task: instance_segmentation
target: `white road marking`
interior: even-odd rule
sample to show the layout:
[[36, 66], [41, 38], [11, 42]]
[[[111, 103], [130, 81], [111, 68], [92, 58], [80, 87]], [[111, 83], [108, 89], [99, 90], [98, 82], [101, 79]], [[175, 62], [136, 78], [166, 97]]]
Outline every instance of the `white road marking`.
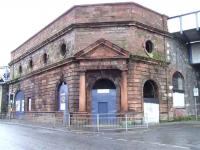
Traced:
[[145, 143], [155, 145], [161, 146], [170, 147], [177, 148], [191, 150], [189, 149], [191, 148], [182, 146], [167, 144], [165, 144], [153, 142], [148, 142], [136, 140], [132, 140], [132, 142]]
[[123, 139], [117, 139], [115, 140], [127, 142], [129, 140]]
[[[190, 149], [191, 148], [182, 146], [167, 144], [165, 144], [153, 142], [149, 142], [136, 140], [131, 140], [133, 142], [141, 143], [146, 144], [144, 143], [148, 144], [161, 146], [168, 147], [176, 148], [190, 150]], [[114, 139], [110, 137], [103, 137], [104, 139], [113, 140], [122, 141], [127, 142], [130, 140], [125, 139]]]
[[112, 140], [114, 138], [108, 137], [104, 137], [102, 138]]

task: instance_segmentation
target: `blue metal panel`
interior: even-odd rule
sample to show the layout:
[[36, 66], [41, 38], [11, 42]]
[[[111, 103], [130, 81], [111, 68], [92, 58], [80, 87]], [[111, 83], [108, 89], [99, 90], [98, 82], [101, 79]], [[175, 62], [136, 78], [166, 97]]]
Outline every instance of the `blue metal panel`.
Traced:
[[116, 96], [116, 90], [114, 89], [109, 89], [109, 93], [98, 93], [98, 91], [97, 89], [93, 89], [92, 92], [92, 114], [94, 114], [93, 118], [93, 124], [96, 124], [97, 120], [96, 119], [97, 116], [95, 114], [99, 114], [99, 123], [102, 124], [106, 124], [117, 121], [116, 120], [117, 105]]
[[104, 113], [108, 113], [108, 102], [98, 102], [98, 112], [99, 114]]
[[16, 115], [17, 117], [22, 114], [24, 113], [24, 93], [21, 91], [17, 92], [17, 93], [15, 97], [15, 101], [16, 111]]
[[59, 91], [59, 110], [66, 110], [67, 113], [68, 111], [68, 88], [67, 84], [64, 84], [64, 83], [60, 86]]
[[144, 98], [144, 103], [150, 103], [159, 104], [159, 102], [158, 98]]
[[98, 105], [104, 102], [105, 103], [107, 103], [107, 106], [105, 106], [109, 109], [107, 110], [108, 112], [106, 113], [110, 113], [115, 114], [117, 111], [116, 93], [116, 89], [109, 89], [109, 93], [98, 93], [98, 90], [97, 89], [93, 89], [92, 92], [92, 113], [95, 114], [100, 113], [98, 112], [102, 112], [105, 110], [98, 110], [98, 108], [102, 109], [104, 109], [100, 107], [102, 106], [99, 107]]

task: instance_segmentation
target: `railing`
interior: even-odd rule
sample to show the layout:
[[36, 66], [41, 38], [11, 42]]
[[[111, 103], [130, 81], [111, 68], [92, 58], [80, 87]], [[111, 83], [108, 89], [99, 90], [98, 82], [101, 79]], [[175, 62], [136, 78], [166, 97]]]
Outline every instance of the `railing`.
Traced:
[[188, 112], [191, 112], [187, 115], [195, 117], [196, 120], [200, 120], [200, 104], [198, 103], [199, 104], [194, 105], [196, 104], [190, 105], [186, 105], [186, 108]]
[[105, 130], [123, 130], [128, 131], [129, 129], [138, 128], [147, 128], [148, 126], [148, 122], [144, 120], [143, 114], [142, 113], [138, 114], [129, 113], [125, 114], [120, 113], [116, 114], [79, 114], [81, 113], [65, 114], [64, 116], [63, 112], [34, 112], [14, 113], [14, 112], [7, 115], [7, 119], [11, 118], [12, 122], [13, 122], [29, 124], [34, 125], [38, 125], [48, 127], [61, 127], [76, 130], [77, 130], [97, 131], [97, 132]]
[[7, 118], [7, 113], [0, 113], [0, 119], [7, 119], [8, 117]]
[[200, 11], [196, 11], [194, 12], [188, 13], [176, 16], [170, 17], [168, 20], [169, 31], [171, 32], [171, 33], [180, 31], [182, 34], [184, 30], [186, 30], [196, 28], [197, 31], [199, 31], [200, 25]]
[[[122, 130], [127, 131], [131, 129], [138, 128], [148, 128], [149, 124], [151, 124], [151, 118], [148, 118], [147, 114], [139, 113], [128, 113], [106, 114], [87, 114], [77, 113], [65, 114], [62, 112], [29, 112], [17, 113], [13, 112], [8, 114], [4, 113], [0, 113], [0, 120], [4, 119], [5, 120], [19, 123], [49, 127], [56, 127], [65, 129], [78, 130], [93, 131], [97, 132], [111, 130]], [[182, 109], [176, 109], [179, 110], [184, 110], [182, 111], [177, 111], [174, 115], [174, 117], [175, 121], [181, 119], [200, 120], [200, 104], [197, 104], [196, 107], [193, 105], [186, 105], [186, 110]], [[183, 114], [186, 112], [191, 112], [187, 114]]]
[[144, 119], [141, 114], [109, 114], [77, 114], [73, 115], [70, 115], [70, 122], [69, 126], [73, 129], [84, 130], [96, 131], [111, 130], [124, 130], [128, 131], [129, 129], [138, 128], [148, 128], [148, 122], [145, 122]]

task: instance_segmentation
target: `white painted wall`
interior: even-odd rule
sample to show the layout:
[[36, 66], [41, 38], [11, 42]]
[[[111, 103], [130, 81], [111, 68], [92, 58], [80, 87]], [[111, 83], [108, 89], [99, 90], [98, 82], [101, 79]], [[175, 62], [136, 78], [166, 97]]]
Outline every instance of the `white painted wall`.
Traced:
[[185, 104], [184, 93], [182, 93], [174, 92], [173, 95], [173, 107], [177, 107], [177, 108], [181, 107], [185, 107]]
[[144, 103], [144, 112], [145, 122], [152, 123], [159, 123], [159, 104], [151, 103]]

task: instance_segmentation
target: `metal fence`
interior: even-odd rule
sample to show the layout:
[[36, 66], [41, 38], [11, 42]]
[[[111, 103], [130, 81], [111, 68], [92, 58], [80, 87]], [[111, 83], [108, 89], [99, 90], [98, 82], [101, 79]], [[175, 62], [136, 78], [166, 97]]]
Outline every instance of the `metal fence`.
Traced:
[[7, 113], [0, 113], [0, 119], [7, 119]]
[[6, 119], [9, 121], [26, 124], [37, 125], [48, 127], [58, 127], [67, 128], [73, 130], [75, 130], [97, 131], [97, 132], [105, 130], [124, 130], [128, 131], [129, 129], [138, 128], [147, 128], [148, 126], [148, 122], [144, 120], [143, 115], [144, 114], [133, 114], [129, 113], [125, 114], [119, 113], [121, 114], [82, 114], [78, 113], [68, 114], [63, 114], [63, 112], [32, 112], [16, 113], [12, 112], [12, 113], [6, 115], [6, 114], [0, 116], [0, 119]]
[[63, 127], [63, 113], [61, 112], [28, 112], [20, 113], [12, 112], [3, 115], [1, 116], [5, 116], [0, 118], [1, 119], [5, 119], [6, 121], [10, 121], [18, 123], [28, 124], [33, 125], [37, 125], [47, 127]]
[[187, 108], [188, 115], [193, 117], [197, 120], [200, 120], [200, 104], [199, 103], [195, 105], [186, 105], [186, 110]]
[[148, 128], [148, 122], [146, 122], [144, 121], [144, 117], [141, 117], [141, 115], [131, 114], [74, 114], [70, 115], [70, 122], [68, 122], [71, 129], [80, 130], [90, 130], [100, 132], [98, 131], [109, 130], [124, 130], [128, 131], [129, 129], [138, 128]]
[[[106, 114], [90, 114], [76, 113], [64, 114], [63, 112], [59, 112], [55, 111], [57, 112], [28, 112], [18, 113], [14, 112], [6, 114], [7, 113], [0, 113], [0, 120], [12, 121], [13, 122], [26, 124], [42, 126], [47, 127], [56, 127], [65, 129], [78, 130], [94, 131], [97, 132], [111, 130], [122, 130], [127, 131], [131, 129], [138, 128], [148, 128], [149, 124], [151, 124], [151, 118], [150, 121], [148, 117], [146, 114], [140, 113], [128, 113]], [[178, 116], [174, 115], [174, 119], [175, 121], [188, 120], [200, 120], [200, 104], [197, 104], [196, 107], [191, 105], [186, 107], [188, 114], [183, 114], [187, 111], [180, 111], [181, 109], [177, 112], [176, 113], [177, 115]]]

